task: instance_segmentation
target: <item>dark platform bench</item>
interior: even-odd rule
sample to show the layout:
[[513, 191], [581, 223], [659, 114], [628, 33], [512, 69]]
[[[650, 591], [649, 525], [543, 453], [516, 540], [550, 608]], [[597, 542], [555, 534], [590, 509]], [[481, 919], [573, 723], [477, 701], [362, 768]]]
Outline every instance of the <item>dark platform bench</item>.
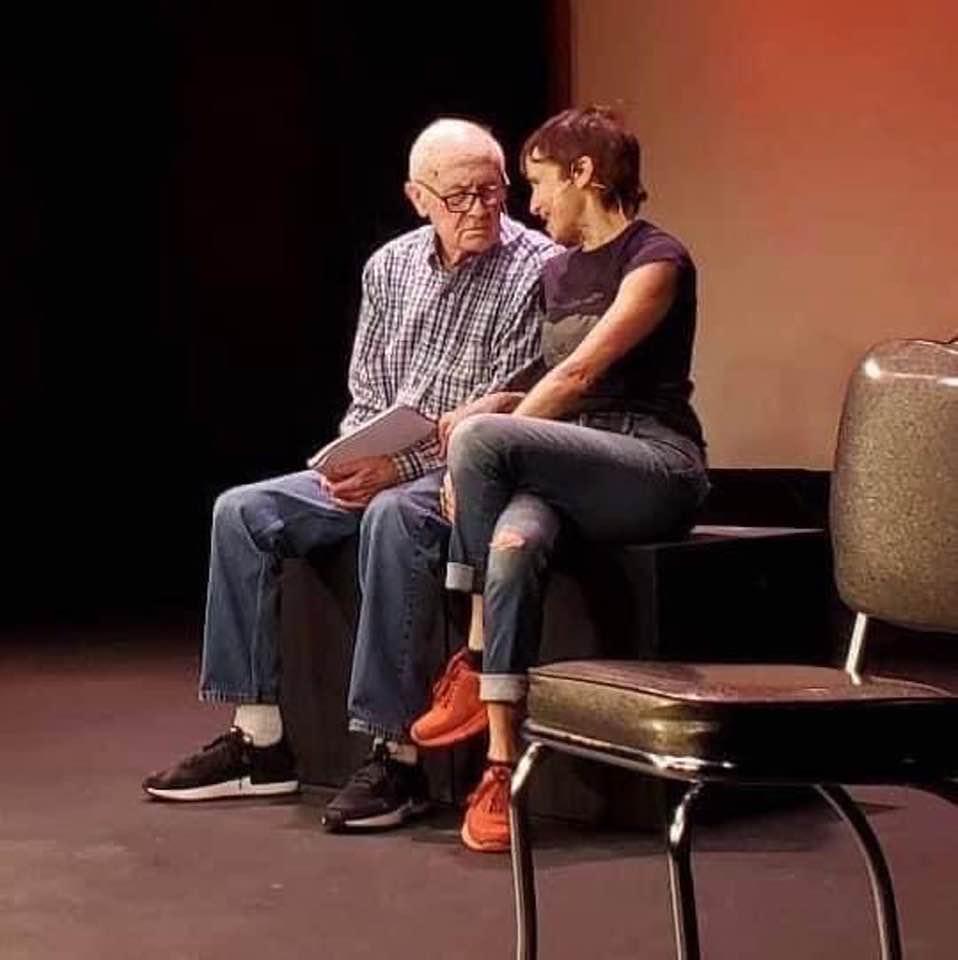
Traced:
[[[831, 573], [828, 539], [822, 529], [770, 527], [700, 526], [685, 540], [617, 548], [585, 546], [558, 557], [547, 594], [541, 655], [543, 661], [593, 656], [724, 661], [746, 660], [824, 663], [831, 657], [828, 626]], [[358, 603], [354, 540], [323, 556], [285, 564], [283, 591], [283, 672], [282, 707], [304, 784], [339, 786], [354, 771], [368, 748], [367, 738], [347, 733], [345, 705]], [[618, 771], [560, 757], [537, 778], [531, 800], [533, 812], [613, 825], [649, 825], [655, 801], [647, 787]], [[434, 798], [460, 803], [478, 779], [483, 747], [479, 742], [426, 757], [426, 766]], [[424, 658], [431, 675], [436, 676], [449, 654], [463, 644], [466, 607], [452, 598], [433, 630]]]

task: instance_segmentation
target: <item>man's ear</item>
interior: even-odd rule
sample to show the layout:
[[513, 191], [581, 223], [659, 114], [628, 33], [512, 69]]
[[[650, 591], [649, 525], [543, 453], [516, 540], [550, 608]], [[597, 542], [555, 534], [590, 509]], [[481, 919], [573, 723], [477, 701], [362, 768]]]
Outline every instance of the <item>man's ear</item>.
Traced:
[[423, 192], [421, 187], [412, 181], [407, 181], [404, 186], [404, 190], [407, 197], [420, 217], [424, 218], [428, 218], [428, 212], [423, 199]]
[[570, 166], [570, 178], [576, 187], [582, 189], [594, 182], [594, 164], [592, 158], [586, 154], [575, 159]]

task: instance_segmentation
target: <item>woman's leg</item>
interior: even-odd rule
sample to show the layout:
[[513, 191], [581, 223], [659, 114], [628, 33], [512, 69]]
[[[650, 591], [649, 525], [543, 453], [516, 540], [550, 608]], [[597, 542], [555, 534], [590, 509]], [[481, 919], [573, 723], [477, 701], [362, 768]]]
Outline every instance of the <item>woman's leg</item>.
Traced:
[[587, 539], [610, 542], [638, 542], [674, 534], [688, 526], [708, 487], [703, 459], [692, 443], [662, 427], [659, 435], [641, 438], [552, 421], [501, 415], [478, 415], [459, 424], [450, 441], [449, 464], [458, 503], [450, 547], [447, 587], [485, 594], [485, 638], [481, 698], [488, 702], [520, 703], [524, 696], [527, 670], [538, 658], [543, 598], [549, 560], [562, 518]]
[[526, 690], [526, 671], [536, 658], [541, 633], [544, 599], [551, 559], [560, 528], [560, 519], [556, 511], [538, 497], [522, 493], [513, 497], [497, 521], [489, 547], [483, 606], [484, 636], [483, 672], [480, 682], [480, 697], [487, 705], [490, 724], [490, 760], [514, 761], [517, 749], [514, 728], [518, 705], [522, 703]]
[[[473, 617], [469, 632], [473, 637], [483, 634], [484, 648], [479, 693], [487, 711], [489, 728], [488, 763], [480, 784], [471, 796], [461, 833], [464, 843], [473, 850], [492, 852], [509, 849], [508, 796], [511, 772], [518, 756], [517, 726], [526, 689], [525, 670], [528, 663], [527, 651], [538, 649], [544, 592], [551, 554], [561, 525], [554, 510], [538, 498], [525, 494], [516, 494], [499, 517], [491, 542], [484, 596], [473, 595]], [[515, 629], [484, 631], [484, 621], [494, 624], [501, 620], [509, 622]]]
[[489, 745], [487, 755], [489, 761], [514, 766], [518, 758], [519, 749], [518, 740], [518, 723], [520, 716], [520, 707], [515, 703], [488, 701], [486, 705], [489, 721]]
[[560, 422], [490, 413], [469, 418], [458, 425], [450, 440], [448, 462], [458, 505], [451, 543], [446, 585], [453, 589], [483, 593], [492, 540], [500, 517], [516, 492], [533, 495], [546, 503], [586, 539], [602, 542], [641, 542], [672, 535], [688, 526], [708, 487], [703, 459], [693, 443], [663, 427], [648, 437], [637, 437]]
[[[562, 517], [587, 538], [599, 541], [640, 541], [671, 534], [688, 525], [707, 488], [704, 465], [693, 445], [663, 430], [664, 438], [639, 438], [549, 421], [492, 415], [468, 419], [453, 433], [448, 462], [456, 492], [457, 514], [450, 549], [447, 587], [484, 592], [484, 654], [480, 694], [487, 707], [490, 733], [489, 766], [468, 805], [461, 838], [471, 849], [489, 851], [509, 849], [507, 810], [509, 770], [518, 753], [516, 727], [526, 687], [526, 670], [538, 657], [543, 600], [548, 564]], [[483, 625], [474, 613], [473, 633]]]

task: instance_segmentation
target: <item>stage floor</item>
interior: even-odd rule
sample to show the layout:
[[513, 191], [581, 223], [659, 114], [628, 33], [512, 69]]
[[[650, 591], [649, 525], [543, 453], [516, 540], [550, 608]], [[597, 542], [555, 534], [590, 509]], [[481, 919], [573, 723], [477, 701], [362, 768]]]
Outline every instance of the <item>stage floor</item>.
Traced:
[[[176, 805], [149, 801], [139, 790], [141, 777], [223, 732], [231, 710], [198, 704], [195, 694], [200, 628], [194, 624], [25, 630], [0, 640], [0, 954], [1, 960], [153, 960], [261, 960], [265, 958], [510, 958], [513, 950], [512, 893], [508, 857], [471, 854], [459, 845], [457, 812], [443, 809], [411, 829], [361, 837], [325, 835], [318, 822], [324, 795], [313, 791], [294, 801], [250, 801]], [[864, 873], [854, 842], [825, 807], [806, 804], [704, 826], [693, 839], [704, 956], [734, 960], [840, 960], [878, 956]], [[667, 960], [673, 956], [665, 867], [658, 835], [603, 834], [544, 823], [539, 828], [540, 954], [543, 960], [566, 958]], [[958, 951], [958, 809], [923, 794], [900, 790], [855, 790], [885, 846], [896, 884], [908, 960], [950, 960]], [[930, 678], [958, 690], [958, 670], [948, 663], [936, 665]]]

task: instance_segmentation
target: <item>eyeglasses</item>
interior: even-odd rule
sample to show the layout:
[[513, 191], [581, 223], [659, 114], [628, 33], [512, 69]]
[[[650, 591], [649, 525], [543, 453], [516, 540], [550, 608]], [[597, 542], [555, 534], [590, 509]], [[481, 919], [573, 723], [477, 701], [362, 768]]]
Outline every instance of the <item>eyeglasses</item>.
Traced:
[[464, 213], [471, 210], [476, 199], [486, 208], [494, 208], [502, 203], [506, 194], [506, 186], [502, 184], [493, 184], [483, 186], [474, 191], [459, 191], [444, 195], [440, 193], [423, 181], [415, 180], [414, 182], [425, 189], [444, 204], [447, 210], [452, 213]]

